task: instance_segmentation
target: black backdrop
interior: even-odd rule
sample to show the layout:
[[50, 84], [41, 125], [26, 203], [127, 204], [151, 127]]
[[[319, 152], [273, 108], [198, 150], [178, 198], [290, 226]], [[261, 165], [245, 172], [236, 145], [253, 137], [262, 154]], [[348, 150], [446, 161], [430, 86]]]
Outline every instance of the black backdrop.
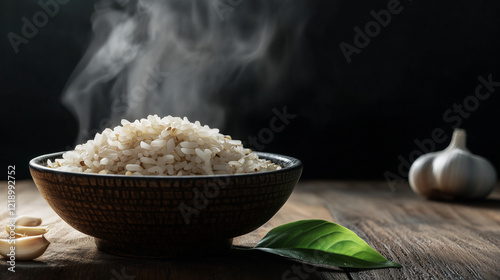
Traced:
[[[263, 150], [296, 156], [305, 162], [304, 178], [365, 179], [383, 179], [387, 171], [404, 178], [408, 163], [422, 149], [442, 149], [447, 145], [453, 129], [456, 125], [466, 129], [469, 135], [468, 147], [472, 151], [489, 159], [499, 171], [500, 164], [499, 133], [497, 127], [499, 117], [500, 87], [489, 87], [494, 90], [489, 96], [474, 97], [476, 87], [481, 84], [478, 77], [500, 82], [500, 4], [496, 1], [408, 1], [400, 1], [399, 12], [392, 14], [390, 23], [375, 34], [367, 45], [359, 37], [358, 50], [351, 54], [349, 64], [339, 45], [343, 42], [356, 48], [354, 27], [363, 28], [375, 18], [369, 11], [377, 12], [389, 5], [395, 5], [396, 1], [315, 1], [315, 12], [306, 29], [305, 45], [310, 56], [307, 63], [312, 64], [307, 82], [296, 86], [280, 100], [269, 101], [268, 109], [242, 115], [228, 100], [229, 116], [224, 133], [242, 139], [257, 135], [264, 128], [269, 127], [273, 106], [281, 111], [285, 104], [289, 113], [297, 115], [281, 132], [277, 132]], [[78, 130], [76, 119], [59, 101], [66, 82], [85, 51], [92, 36], [90, 18], [96, 4], [92, 1], [72, 1], [60, 6], [60, 11], [25, 44], [20, 44], [17, 54], [9, 41], [9, 32], [20, 34], [24, 17], [30, 17], [41, 9], [36, 1], [3, 0], [0, 6], [1, 53], [0, 76], [3, 132], [1, 156], [2, 166], [16, 164], [19, 178], [29, 178], [27, 165], [30, 158], [41, 154], [68, 149], [73, 146]], [[430, 141], [434, 128], [444, 132], [448, 140], [438, 143]], [[414, 141], [422, 141], [428, 145], [422, 148]]]

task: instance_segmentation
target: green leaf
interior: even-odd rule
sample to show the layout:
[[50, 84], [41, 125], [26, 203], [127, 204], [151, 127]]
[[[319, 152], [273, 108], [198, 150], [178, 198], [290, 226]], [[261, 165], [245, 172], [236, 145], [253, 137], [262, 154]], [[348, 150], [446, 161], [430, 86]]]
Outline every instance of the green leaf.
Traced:
[[322, 220], [302, 220], [279, 226], [271, 230], [253, 249], [258, 250], [301, 261], [313, 264], [335, 266], [339, 267], [369, 269], [377, 268], [400, 267], [402, 265], [388, 260], [372, 248], [356, 234], [348, 229], [334, 223]]

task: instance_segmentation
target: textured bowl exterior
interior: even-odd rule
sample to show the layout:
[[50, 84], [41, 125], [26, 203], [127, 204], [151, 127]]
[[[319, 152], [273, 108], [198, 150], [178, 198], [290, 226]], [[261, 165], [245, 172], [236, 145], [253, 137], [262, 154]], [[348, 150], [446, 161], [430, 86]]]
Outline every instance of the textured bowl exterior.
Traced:
[[46, 167], [47, 159], [61, 158], [62, 152], [34, 158], [30, 163], [30, 172], [41, 194], [51, 207], [64, 221], [77, 230], [96, 238], [97, 245], [101, 250], [120, 255], [154, 257], [173, 257], [211, 252], [230, 247], [232, 238], [249, 232], [259, 227], [269, 220], [284, 204], [292, 192], [302, 173], [302, 164], [299, 160], [285, 156], [259, 152], [259, 157], [268, 159], [282, 166], [281, 170], [248, 174], [212, 176], [134, 176], [91, 174], [59, 171]]

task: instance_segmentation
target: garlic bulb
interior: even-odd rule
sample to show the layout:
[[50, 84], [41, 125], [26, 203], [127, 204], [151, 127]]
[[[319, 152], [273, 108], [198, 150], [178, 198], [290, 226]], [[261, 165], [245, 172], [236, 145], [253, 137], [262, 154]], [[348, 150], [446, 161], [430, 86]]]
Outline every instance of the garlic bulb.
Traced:
[[426, 154], [418, 158], [412, 165], [410, 169], [409, 176], [410, 185], [415, 192], [428, 198], [443, 199], [475, 199], [487, 197], [493, 189], [497, 179], [496, 172], [492, 165], [485, 159], [469, 152], [466, 147], [466, 134], [465, 130], [459, 129], [455, 129], [450, 145], [443, 151]]

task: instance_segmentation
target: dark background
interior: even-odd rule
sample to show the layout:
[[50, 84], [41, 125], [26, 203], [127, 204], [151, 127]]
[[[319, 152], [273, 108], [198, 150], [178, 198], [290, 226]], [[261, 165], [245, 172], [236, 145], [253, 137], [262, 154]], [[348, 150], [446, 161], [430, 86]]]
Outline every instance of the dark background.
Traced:
[[[248, 100], [248, 106], [259, 103], [262, 110], [244, 114], [228, 100], [229, 117], [223, 133], [232, 135], [236, 139], [247, 139], [269, 125], [273, 107], [280, 109], [286, 104], [288, 112], [298, 116], [281, 132], [277, 133], [264, 150], [298, 157], [305, 163], [304, 178], [361, 179], [383, 179], [387, 170], [405, 179], [405, 172], [398, 171], [402, 158], [408, 160], [410, 153], [418, 149], [414, 141], [429, 138], [435, 127], [444, 130], [449, 139], [456, 121], [446, 121], [442, 114], [474, 93], [480, 75], [486, 78], [491, 74], [494, 81], [500, 81], [500, 4], [496, 1], [401, 1], [402, 12], [393, 16], [389, 25], [381, 30], [360, 53], [351, 56], [352, 62], [348, 64], [339, 47], [341, 41], [353, 45], [354, 27], [363, 27], [373, 19], [369, 11], [386, 9], [388, 1], [310, 1], [315, 6], [313, 15], [307, 25], [303, 45], [308, 55], [306, 73], [291, 71], [289, 81], [297, 81], [280, 100]], [[29, 18], [40, 9], [36, 1], [3, 0], [0, 6], [0, 52], [1, 118], [4, 125], [1, 155], [2, 166], [16, 165], [18, 179], [29, 178], [28, 160], [41, 154], [70, 149], [73, 145], [79, 129], [76, 119], [59, 101], [66, 83], [85, 51], [92, 37], [90, 18], [94, 10], [95, 1], [72, 1], [60, 6], [61, 10], [26, 44], [21, 44], [16, 55], [6, 35], [10, 32], [21, 34], [22, 17]], [[460, 118], [462, 127], [468, 131], [468, 146], [471, 151], [490, 160], [500, 170], [500, 150], [498, 146], [500, 87], [488, 99], [479, 102], [479, 106], [465, 117]], [[444, 149], [448, 141], [434, 145], [436, 149]], [[291, 65], [299, 71], [303, 65]]]

